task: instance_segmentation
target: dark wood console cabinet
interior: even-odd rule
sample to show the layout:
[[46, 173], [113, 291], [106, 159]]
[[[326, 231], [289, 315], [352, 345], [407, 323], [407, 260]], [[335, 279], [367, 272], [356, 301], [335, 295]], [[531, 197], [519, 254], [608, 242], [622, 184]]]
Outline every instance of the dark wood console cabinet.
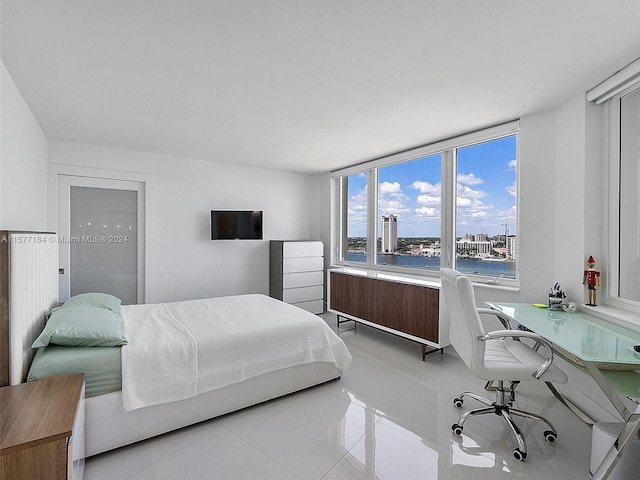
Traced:
[[448, 344], [448, 327], [441, 324], [439, 312], [439, 299], [440, 291], [437, 286], [427, 286], [418, 282], [391, 279], [367, 274], [352, 273], [340, 270], [329, 270], [328, 295], [328, 310], [352, 320], [366, 324], [412, 340], [439, 350]]

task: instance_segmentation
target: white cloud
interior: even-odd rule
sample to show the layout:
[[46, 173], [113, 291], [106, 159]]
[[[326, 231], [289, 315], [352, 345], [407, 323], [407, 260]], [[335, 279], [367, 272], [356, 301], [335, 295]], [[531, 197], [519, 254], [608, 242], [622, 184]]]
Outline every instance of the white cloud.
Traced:
[[486, 211], [476, 211], [471, 213], [471, 217], [474, 218], [483, 218], [488, 216]]
[[484, 181], [480, 178], [475, 176], [475, 174], [471, 173], [468, 174], [460, 173], [457, 176], [457, 182], [461, 184], [470, 185], [478, 185], [484, 183]]
[[438, 211], [436, 208], [424, 207], [419, 208], [415, 209], [416, 214], [422, 216], [432, 217], [437, 215]]
[[381, 194], [402, 193], [401, 187], [399, 182], [384, 182], [379, 185], [379, 186], [378, 190], [380, 195]]
[[459, 197], [470, 198], [483, 198], [487, 196], [487, 193], [482, 190], [475, 190], [467, 186], [458, 183], [457, 188], [457, 193]]
[[505, 189], [509, 194], [510, 195], [515, 198], [517, 197], [517, 192], [516, 183], [515, 180], [512, 184], [506, 187], [505, 188]]
[[347, 213], [349, 221], [349, 235], [354, 236], [362, 236], [366, 235], [367, 211], [367, 186], [360, 190], [349, 198], [347, 209]]
[[508, 162], [508, 168], [511, 170], [515, 170], [517, 166], [517, 160], [510, 160], [512, 161]]
[[422, 195], [418, 195], [417, 200], [418, 204], [423, 205], [439, 205], [441, 204], [441, 200], [440, 196]]
[[427, 194], [435, 196], [440, 197], [441, 193], [441, 183], [433, 184], [423, 181], [414, 181], [411, 186], [413, 189], [418, 190], [419, 193], [423, 194]]
[[411, 211], [407, 204], [411, 199], [403, 192], [399, 182], [382, 182], [378, 188], [378, 209], [382, 215], [394, 214], [396, 215]]

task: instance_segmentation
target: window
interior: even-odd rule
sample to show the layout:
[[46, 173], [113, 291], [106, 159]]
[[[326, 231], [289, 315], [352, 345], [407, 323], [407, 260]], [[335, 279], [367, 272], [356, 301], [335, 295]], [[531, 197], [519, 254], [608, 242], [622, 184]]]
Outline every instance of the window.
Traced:
[[362, 172], [342, 178], [344, 191], [346, 195], [346, 199], [345, 204], [346, 208], [344, 217], [345, 219], [343, 231], [344, 235], [342, 241], [341, 256], [341, 260], [345, 262], [367, 263], [368, 235], [367, 229], [368, 201], [368, 176], [367, 172]]
[[372, 161], [364, 164], [334, 172], [334, 186], [337, 190], [334, 227], [340, 234], [336, 236], [337, 263], [413, 274], [438, 275], [441, 265], [452, 266], [480, 280], [514, 285], [517, 279], [517, 121], [508, 124]]
[[377, 195], [377, 214], [378, 237], [376, 264], [417, 269], [440, 270], [441, 204], [441, 154], [436, 154], [414, 160], [383, 167], [378, 169]]
[[636, 84], [635, 89], [628, 90], [621, 95], [610, 100], [610, 145], [609, 224], [608, 253], [609, 258], [608, 285], [606, 302], [611, 305], [640, 313], [640, 236], [640, 196], [638, 189], [640, 178], [640, 90]]
[[456, 265], [457, 270], [467, 274], [476, 274], [515, 279], [517, 254], [516, 217], [516, 135], [509, 136], [461, 148], [456, 150]]

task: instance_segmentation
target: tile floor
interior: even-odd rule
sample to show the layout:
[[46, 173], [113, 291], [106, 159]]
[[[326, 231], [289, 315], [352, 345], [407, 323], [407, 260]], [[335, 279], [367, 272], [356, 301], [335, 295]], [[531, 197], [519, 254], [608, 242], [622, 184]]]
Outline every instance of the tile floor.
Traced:
[[[544, 385], [524, 384], [518, 387], [517, 407], [536, 411], [552, 421], [559, 433], [557, 443], [549, 444], [543, 438], [544, 425], [526, 420], [519, 421], [528, 441], [528, 460], [517, 462], [511, 452], [517, 446], [507, 426], [492, 415], [470, 419], [461, 438], [452, 434], [450, 427], [462, 412], [453, 406], [452, 399], [465, 389], [483, 394], [484, 382], [476, 379], [456, 355], [436, 353], [429, 355], [426, 362], [421, 362], [419, 345], [361, 325], [354, 330], [350, 324], [343, 324], [339, 332], [353, 355], [353, 362], [341, 379], [146, 441], [87, 459], [84, 478], [88, 480], [109, 479], [302, 479], [306, 480], [365, 479], [403, 480], [408, 479], [530, 479], [561, 480], [588, 479], [591, 438], [591, 428], [572, 414], [549, 393]], [[335, 328], [335, 315], [324, 313], [323, 318]], [[463, 408], [475, 408], [478, 403], [469, 398]]]

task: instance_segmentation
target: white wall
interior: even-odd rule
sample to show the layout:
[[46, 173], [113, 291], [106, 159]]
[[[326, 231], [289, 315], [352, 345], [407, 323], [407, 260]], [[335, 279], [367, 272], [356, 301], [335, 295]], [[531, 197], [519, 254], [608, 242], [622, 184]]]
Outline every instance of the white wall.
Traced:
[[46, 185], [47, 139], [2, 62], [0, 77], [0, 228], [18, 230], [44, 230], [46, 226]]
[[560, 283], [569, 300], [584, 303], [586, 299], [581, 277], [588, 255], [599, 256], [601, 252], [602, 210], [602, 108], [585, 103], [584, 94], [580, 94], [553, 109], [523, 117], [521, 122], [519, 169], [520, 169], [519, 202], [519, 222], [520, 292], [509, 292], [485, 287], [475, 288], [478, 301], [494, 300], [545, 303], [548, 291], [556, 282]]
[[[331, 190], [330, 173], [310, 176], [110, 148], [59, 141], [48, 141], [2, 63], [1, 78], [0, 158], [0, 228], [47, 230], [47, 209], [53, 209], [49, 216], [55, 218], [55, 201], [47, 206], [47, 163], [147, 174], [152, 182], [153, 231], [147, 232], [154, 288], [148, 303], [232, 294], [268, 292], [268, 239], [322, 239], [325, 243], [325, 258], [328, 265], [331, 227]], [[515, 292], [486, 287], [476, 289], [478, 303], [488, 300], [543, 302], [550, 286], [558, 280], [573, 300], [583, 301], [581, 279], [585, 256], [592, 254], [598, 260], [602, 253], [602, 109], [586, 103], [581, 94], [554, 109], [521, 118], [520, 152], [519, 231], [520, 249], [520, 290]], [[264, 241], [209, 241], [209, 210], [226, 209], [263, 209], [265, 222]], [[570, 374], [572, 387], [588, 393], [582, 398], [590, 398], [599, 393], [592, 380], [569, 366], [562, 366]], [[48, 229], [56, 230], [58, 226], [49, 222]]]
[[[475, 290], [478, 304], [489, 300], [519, 302], [546, 302], [549, 289], [558, 281], [572, 301], [584, 303], [584, 288], [581, 283], [586, 258], [591, 254], [600, 256], [602, 222], [601, 218], [602, 122], [602, 109], [585, 102], [583, 92], [553, 109], [525, 116], [520, 119], [519, 158], [519, 170], [520, 180], [518, 196], [519, 212], [518, 238], [519, 244], [519, 272], [520, 288], [516, 291], [487, 286], [477, 286]], [[319, 228], [312, 224], [312, 229], [322, 235], [328, 250], [330, 243], [330, 173], [315, 179], [319, 184], [315, 191], [320, 203], [314, 218], [325, 223]]]
[[[23, 229], [47, 229], [46, 163], [72, 165], [151, 174], [156, 194], [153, 202], [155, 231], [150, 233], [149, 242], [154, 265], [154, 295], [146, 301], [179, 299], [211, 295], [268, 291], [268, 239], [322, 239], [325, 243], [325, 258], [329, 260], [331, 214], [330, 173], [310, 176], [117, 149], [47, 140], [7, 71], [2, 64], [2, 98], [0, 176], [0, 228]], [[582, 93], [556, 108], [521, 118], [520, 144], [520, 292], [508, 292], [486, 287], [477, 289], [478, 300], [543, 301], [549, 287], [559, 281], [572, 300], [583, 301], [581, 278], [585, 257], [592, 254], [599, 260], [602, 250], [602, 181], [602, 109], [585, 103]], [[213, 242], [208, 239], [208, 211], [215, 208], [262, 209], [265, 213], [265, 240], [261, 242], [243, 241]]]
[[[310, 238], [323, 241], [324, 245], [324, 259], [325, 269], [329, 268], [331, 261], [331, 202], [331, 172], [314, 175], [310, 176], [310, 188], [309, 192], [310, 202]], [[324, 284], [325, 290], [325, 308], [327, 299], [326, 290], [326, 271]]]
[[[153, 231], [147, 233], [147, 246], [151, 249], [153, 290], [146, 302], [159, 302], [245, 293], [268, 293], [269, 263], [269, 239], [310, 239], [310, 227], [311, 177], [304, 175], [127, 150], [50, 140], [49, 163], [147, 174], [151, 179], [154, 194], [152, 199]], [[264, 210], [264, 241], [210, 241], [210, 213], [211, 209], [229, 209]]]

